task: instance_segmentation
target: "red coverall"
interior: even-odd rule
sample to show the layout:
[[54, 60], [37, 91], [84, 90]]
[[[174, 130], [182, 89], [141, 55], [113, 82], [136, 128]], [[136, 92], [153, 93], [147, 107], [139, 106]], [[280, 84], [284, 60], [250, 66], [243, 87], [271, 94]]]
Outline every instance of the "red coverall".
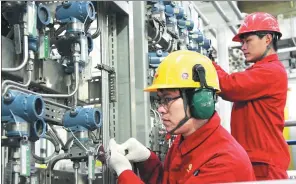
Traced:
[[198, 183], [202, 184], [207, 183], [228, 182], [249, 181], [254, 181], [255, 179], [251, 163], [245, 151], [237, 142], [220, 124], [220, 118], [216, 112], [208, 123], [203, 126], [192, 134], [184, 139], [179, 135], [175, 140], [167, 155], [164, 164], [164, 168], [156, 155], [152, 151], [150, 157], [147, 161], [136, 164], [143, 182], [130, 170], [125, 171], [119, 176], [118, 181], [119, 184], [139, 184], [144, 182], [147, 184], [192, 184]]
[[231, 74], [227, 74], [223, 69], [213, 62], [218, 74], [220, 84], [221, 92], [220, 96], [225, 100], [234, 102], [231, 115], [231, 132], [234, 137], [244, 148], [247, 152], [252, 163], [257, 180], [283, 179], [288, 178], [286, 171], [290, 161], [290, 156], [288, 150], [288, 146], [283, 136], [284, 120], [284, 109], [286, 102], [288, 82], [286, 70], [279, 60], [277, 55], [273, 54], [257, 62], [251, 67], [242, 72], [238, 72]]

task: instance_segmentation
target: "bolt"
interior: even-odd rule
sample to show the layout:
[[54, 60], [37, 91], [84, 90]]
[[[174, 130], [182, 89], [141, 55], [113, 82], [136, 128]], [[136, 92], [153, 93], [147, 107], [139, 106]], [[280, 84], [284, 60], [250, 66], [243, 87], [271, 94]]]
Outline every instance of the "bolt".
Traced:
[[10, 101], [12, 97], [11, 93], [6, 93], [4, 96], [4, 100], [6, 101]]
[[72, 108], [70, 111], [70, 115], [73, 116], [77, 115], [78, 113], [75, 108]]

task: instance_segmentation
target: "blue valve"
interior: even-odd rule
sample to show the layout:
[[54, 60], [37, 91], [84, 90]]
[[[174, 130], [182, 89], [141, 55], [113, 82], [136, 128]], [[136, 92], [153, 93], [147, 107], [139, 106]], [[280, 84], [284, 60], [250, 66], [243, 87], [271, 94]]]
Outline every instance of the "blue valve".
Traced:
[[46, 125], [42, 117], [44, 113], [45, 107], [44, 102], [41, 96], [29, 94], [25, 94], [14, 90], [9, 90], [2, 98], [2, 105], [1, 116], [2, 120], [1, 121], [6, 123], [7, 137], [17, 137], [28, 136], [34, 141], [39, 140], [37, 139], [45, 134]]
[[194, 27], [194, 22], [192, 20], [188, 20], [180, 19], [178, 21], [178, 27], [182, 29], [186, 29], [185, 28], [189, 31], [192, 31]]
[[184, 15], [184, 9], [182, 7], [169, 5], [165, 5], [165, 12], [167, 17], [171, 17], [175, 15], [177, 19], [182, 19]]
[[164, 12], [165, 8], [165, 7], [162, 1], [157, 2], [153, 3], [152, 10], [151, 11], [153, 14], [156, 13]]
[[198, 43], [203, 42], [204, 38], [203, 34], [199, 29], [198, 31], [190, 32], [189, 33], [189, 39], [192, 40], [193, 40]]
[[74, 110], [70, 110], [65, 113], [63, 119], [63, 123], [65, 127], [70, 129], [71, 131], [76, 132], [89, 131], [93, 131], [98, 128], [102, 126], [101, 118], [101, 114], [99, 110], [95, 108], [88, 108], [78, 107]]
[[211, 47], [211, 40], [204, 37], [204, 38], [203, 42], [199, 43], [200, 46], [206, 50], [210, 49]]
[[63, 23], [76, 22], [74, 21], [78, 20], [82, 23], [86, 22], [88, 20], [94, 20], [95, 18], [95, 14], [96, 14], [94, 6], [92, 2], [88, 1], [67, 1], [69, 2], [65, 2], [61, 5], [57, 6], [55, 15], [57, 20], [61, 21]]
[[26, 94], [14, 90], [10, 90], [3, 96], [2, 97], [2, 109], [1, 111], [2, 121], [8, 121], [13, 120], [13, 115], [17, 116], [28, 122], [35, 121], [43, 116], [45, 109], [44, 101], [43, 101], [42, 97], [38, 95]]
[[39, 49], [39, 42], [38, 44], [39, 40], [38, 37], [35, 37], [30, 35], [28, 38], [28, 49], [34, 51], [32, 52], [37, 52]]
[[149, 64], [155, 67], [159, 67], [158, 66], [165, 57], [168, 56], [168, 52], [163, 52], [162, 50], [158, 50], [155, 52], [149, 52], [148, 57], [149, 60]]
[[51, 20], [51, 15], [49, 9], [45, 6], [41, 4], [39, 4], [37, 11], [37, 28], [40, 29], [44, 26], [50, 25], [49, 24]]

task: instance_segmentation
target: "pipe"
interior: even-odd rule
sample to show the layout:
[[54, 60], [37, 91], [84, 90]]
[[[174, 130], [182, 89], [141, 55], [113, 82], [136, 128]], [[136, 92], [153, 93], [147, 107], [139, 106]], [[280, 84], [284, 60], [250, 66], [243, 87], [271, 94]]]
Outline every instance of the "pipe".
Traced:
[[[197, 7], [194, 3], [195, 2], [191, 3], [193, 7], [196, 11], [204, 23], [205, 26], [211, 25], [210, 24], [209, 20], [202, 14], [202, 13]], [[216, 31], [212, 28], [209, 29], [209, 30], [216, 39]]]
[[75, 161], [73, 165], [74, 170], [75, 174], [74, 173], [75, 177], [75, 184], [78, 184], [78, 170], [80, 166], [80, 163], [76, 161]]
[[[99, 27], [99, 15], [98, 12], [96, 16], [97, 20], [97, 28], [94, 34], [91, 36], [93, 40], [94, 39], [97, 38], [101, 33], [101, 29]], [[97, 12], [99, 9], [99, 3], [97, 0], [96, 4], [97, 2]]]
[[239, 20], [243, 20], [244, 19], [243, 15], [242, 15], [240, 10], [239, 10], [237, 6], [234, 2], [235, 1], [227, 1], [230, 6], [234, 12], [237, 16]]
[[33, 92], [29, 90], [21, 88], [21, 87], [10, 85], [7, 86], [8, 90], [10, 88], [18, 89], [20, 91], [26, 92], [32, 94], [39, 95], [43, 97], [60, 98], [65, 98], [73, 96], [77, 91], [78, 90], [79, 82], [79, 63], [77, 62], [75, 62], [75, 88], [73, 92], [69, 94], [44, 94]]
[[278, 49], [277, 53], [283, 53], [287, 52], [296, 51], [296, 47], [290, 47], [288, 48]]
[[12, 72], [21, 70], [27, 63], [28, 61], [28, 36], [26, 35], [24, 35], [23, 40], [23, 59], [22, 64], [15, 68], [2, 68], [1, 71], [5, 71]]
[[[51, 155], [47, 157], [40, 157], [35, 154], [33, 150], [32, 154], [35, 159], [36, 163], [41, 164], [45, 164], [49, 162], [54, 158], [55, 158], [56, 154], [57, 156], [60, 150], [59, 143], [49, 135], [45, 135], [43, 138], [49, 141], [53, 144], [55, 148], [55, 152]], [[35, 144], [35, 142], [32, 142], [32, 144]]]
[[285, 123], [285, 127], [287, 127], [296, 126], [296, 120], [286, 120]]
[[66, 30], [67, 25], [60, 25], [60, 27], [55, 31], [54, 35], [55, 37], [59, 36], [62, 32]]
[[[3, 81], [2, 85], [2, 89], [4, 89], [3, 94], [7, 94], [6, 93], [10, 87], [8, 86], [16, 85], [20, 87], [24, 87], [22, 88], [28, 87], [31, 82], [32, 76], [32, 71], [28, 71], [28, 81], [24, 84], [19, 83], [11, 80], [7, 80]], [[7, 84], [9, 83], [11, 84], [6, 87], [4, 86]]]
[[[226, 23], [230, 23], [230, 21], [228, 17], [227, 17], [225, 13], [222, 9], [218, 2], [214, 1], [212, 3], [215, 8], [224, 20]], [[237, 29], [232, 25], [230, 26], [229, 27], [234, 34], [236, 35], [237, 33]]]
[[56, 130], [53, 126], [54, 125], [49, 125], [49, 129], [50, 127], [51, 129], [52, 130], [54, 134], [53, 134], [61, 145], [63, 149], [65, 146], [65, 144], [64, 143], [58, 134]]
[[52, 158], [48, 164], [48, 168], [47, 169], [48, 171], [47, 184], [51, 184], [52, 172], [54, 167], [57, 162], [64, 159], [68, 159], [69, 155], [68, 153], [64, 153], [62, 154], [55, 156], [57, 157]]

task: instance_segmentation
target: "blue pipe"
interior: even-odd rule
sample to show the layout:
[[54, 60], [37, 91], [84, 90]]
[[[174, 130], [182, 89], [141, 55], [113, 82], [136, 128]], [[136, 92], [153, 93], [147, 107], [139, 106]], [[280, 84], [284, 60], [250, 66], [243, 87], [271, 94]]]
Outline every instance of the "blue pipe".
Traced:
[[85, 131], [93, 131], [98, 128], [102, 126], [101, 115], [100, 111], [98, 109], [94, 108], [89, 108], [77, 107], [74, 111], [72, 110], [67, 111], [64, 115], [63, 120], [64, 127], [68, 128], [72, 131], [74, 132]]

